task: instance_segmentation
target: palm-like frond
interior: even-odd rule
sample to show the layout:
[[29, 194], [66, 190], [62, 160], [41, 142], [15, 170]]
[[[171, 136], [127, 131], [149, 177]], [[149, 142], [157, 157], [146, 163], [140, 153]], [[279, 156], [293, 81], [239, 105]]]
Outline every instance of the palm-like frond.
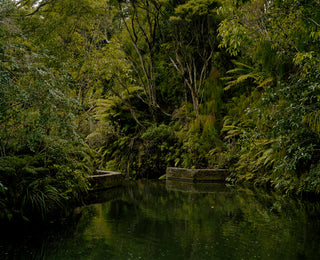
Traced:
[[253, 79], [254, 83], [258, 85], [257, 87], [263, 87], [273, 82], [273, 78], [271, 77], [266, 77], [266, 76], [263, 72], [259, 71], [258, 71], [253, 67], [243, 63], [237, 61], [233, 61], [233, 62], [237, 67], [234, 68], [228, 71], [227, 70], [227, 74], [231, 74], [234, 76], [230, 77], [225, 77], [224, 80], [228, 80], [227, 85], [223, 90], [227, 90], [234, 86], [244, 82], [249, 79]]
[[49, 177], [44, 179], [37, 179], [33, 181], [28, 185], [23, 198], [22, 205], [23, 210], [29, 212], [36, 212], [40, 214], [42, 219], [44, 219], [49, 211], [54, 207], [62, 207], [64, 198], [56, 188], [49, 184]]
[[311, 129], [313, 131], [318, 134], [320, 134], [320, 111], [315, 111], [308, 114], [304, 117], [304, 120]]

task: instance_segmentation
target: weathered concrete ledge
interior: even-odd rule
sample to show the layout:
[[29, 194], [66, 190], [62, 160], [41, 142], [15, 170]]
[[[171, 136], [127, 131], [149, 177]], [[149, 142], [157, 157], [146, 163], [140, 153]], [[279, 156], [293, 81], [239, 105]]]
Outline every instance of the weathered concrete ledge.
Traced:
[[224, 169], [188, 169], [184, 168], [168, 167], [166, 171], [166, 179], [169, 180], [179, 180], [183, 181], [200, 182], [225, 182], [227, 177], [229, 173], [228, 170]]
[[122, 184], [124, 177], [120, 172], [107, 171], [101, 170], [99, 170], [95, 171], [99, 174], [89, 176], [89, 179], [91, 184], [91, 188], [94, 190], [100, 189], [104, 189], [118, 186], [122, 185]]
[[108, 174], [121, 174], [121, 172], [110, 171], [102, 170], [96, 170], [96, 174], [97, 173], [99, 174], [95, 175], [92, 176], [96, 176]]

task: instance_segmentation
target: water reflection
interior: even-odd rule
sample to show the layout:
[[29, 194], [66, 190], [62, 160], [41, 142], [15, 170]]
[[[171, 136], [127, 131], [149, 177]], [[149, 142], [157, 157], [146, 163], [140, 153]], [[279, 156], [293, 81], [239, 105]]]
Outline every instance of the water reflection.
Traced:
[[230, 185], [224, 183], [216, 182], [195, 182], [185, 181], [167, 180], [166, 183], [166, 189], [170, 191], [179, 191], [183, 192], [200, 193], [213, 193], [226, 192], [230, 192]]
[[257, 259], [315, 259], [319, 256], [320, 250], [318, 246], [320, 238], [319, 204], [305, 202], [277, 196], [260, 190], [230, 188], [223, 185], [217, 185], [181, 183], [138, 182], [120, 190], [113, 190], [114, 196], [107, 195], [111, 191], [101, 194], [108, 201], [91, 205], [77, 209], [73, 224], [61, 230], [54, 230], [29, 234], [23, 239], [12, 241], [0, 242], [0, 259]]

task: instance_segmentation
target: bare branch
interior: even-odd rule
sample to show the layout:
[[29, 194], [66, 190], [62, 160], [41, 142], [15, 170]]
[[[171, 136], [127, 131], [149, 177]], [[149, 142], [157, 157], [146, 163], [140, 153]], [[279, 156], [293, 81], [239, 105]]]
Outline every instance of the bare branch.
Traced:
[[[56, 1], [57, 0], [49, 0], [45, 1], [40, 1], [40, 2], [37, 6], [35, 10], [30, 13], [29, 13], [25, 15], [22, 16], [26, 17], [31, 16], [35, 14], [41, 10], [41, 8]], [[24, 4], [26, 4], [31, 1], [28, 1]], [[22, 2], [21, 0], [20, 2]]]
[[314, 19], [310, 18], [307, 19], [309, 20], [315, 24], [316, 26], [320, 27], [320, 24], [315, 21]]

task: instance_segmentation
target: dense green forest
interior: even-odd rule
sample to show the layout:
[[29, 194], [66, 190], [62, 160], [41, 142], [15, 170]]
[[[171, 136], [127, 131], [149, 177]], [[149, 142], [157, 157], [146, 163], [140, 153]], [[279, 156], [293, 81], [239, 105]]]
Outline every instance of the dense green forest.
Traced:
[[22, 218], [27, 219], [44, 218], [52, 212], [78, 200], [87, 192], [90, 186], [86, 177], [97, 169], [118, 170], [132, 178], [157, 178], [164, 174], [166, 166], [206, 168], [224, 168], [233, 170], [229, 180], [235, 182], [249, 182], [270, 187], [282, 193], [302, 194], [306, 192], [320, 193], [320, 0], [70, 0], [0, 0], [0, 219]]

